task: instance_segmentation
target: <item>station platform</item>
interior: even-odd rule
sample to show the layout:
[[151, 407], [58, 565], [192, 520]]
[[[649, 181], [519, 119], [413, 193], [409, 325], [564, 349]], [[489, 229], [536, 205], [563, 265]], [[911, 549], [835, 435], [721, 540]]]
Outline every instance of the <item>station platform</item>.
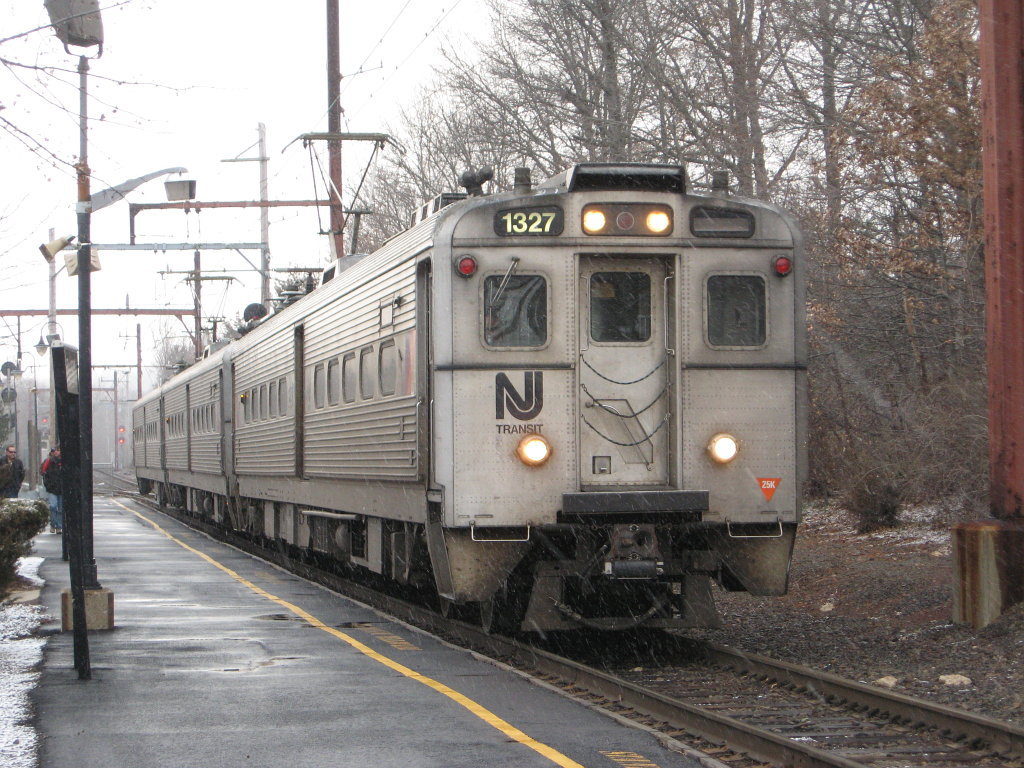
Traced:
[[629, 726], [531, 681], [223, 544], [126, 499], [95, 498], [95, 554], [101, 583], [115, 595], [115, 630], [90, 633], [92, 680], [79, 681], [72, 665], [72, 633], [59, 633], [60, 590], [68, 585], [68, 565], [60, 559], [60, 536], [43, 533], [36, 540], [35, 553], [44, 557], [42, 602], [55, 622], [46, 647], [41, 678], [33, 696], [41, 768], [186, 768], [227, 768], [329, 766], [474, 768], [493, 766], [588, 768], [692, 768], [700, 762], [665, 745], [656, 735]]

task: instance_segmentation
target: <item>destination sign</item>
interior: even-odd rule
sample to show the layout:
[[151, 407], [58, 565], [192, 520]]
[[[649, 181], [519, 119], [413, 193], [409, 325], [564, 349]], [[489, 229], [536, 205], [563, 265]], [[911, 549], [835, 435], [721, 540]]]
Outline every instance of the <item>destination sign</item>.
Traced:
[[494, 218], [494, 230], [497, 235], [514, 237], [525, 236], [552, 236], [559, 235], [563, 232], [564, 224], [564, 214], [561, 208], [557, 206], [542, 206], [544, 207], [522, 208], [497, 211]]

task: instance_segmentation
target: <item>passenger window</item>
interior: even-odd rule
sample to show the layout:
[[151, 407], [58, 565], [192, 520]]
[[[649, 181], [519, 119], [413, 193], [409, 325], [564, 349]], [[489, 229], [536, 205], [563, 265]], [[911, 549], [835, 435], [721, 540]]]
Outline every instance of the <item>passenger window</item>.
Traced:
[[596, 342], [645, 342], [651, 337], [651, 283], [649, 274], [642, 272], [596, 272], [590, 278], [590, 336]]
[[373, 347], [371, 346], [361, 350], [359, 364], [360, 390], [362, 399], [372, 399], [374, 396], [374, 366]]
[[288, 396], [287, 381], [285, 377], [281, 377], [279, 380], [279, 387], [278, 391], [279, 397], [279, 414], [283, 416], [288, 414]]
[[273, 381], [269, 383], [269, 415], [272, 419], [278, 415], [277, 390], [277, 382]]
[[766, 339], [766, 292], [764, 279], [758, 276], [734, 275], [712, 275], [707, 282], [707, 323], [708, 341], [712, 346], [729, 347], [752, 347], [764, 345]]
[[381, 343], [379, 353], [379, 380], [380, 392], [382, 396], [395, 395], [398, 369], [398, 355], [394, 340], [389, 340]]
[[357, 373], [354, 353], [347, 353], [343, 359], [343, 369], [342, 373], [343, 381], [343, 398], [345, 403], [351, 403], [355, 402], [357, 395]]
[[338, 405], [340, 396], [340, 364], [338, 358], [332, 358], [327, 365], [327, 400], [330, 405]]
[[313, 383], [314, 397], [314, 407], [318, 409], [324, 407], [325, 403], [325, 371], [323, 363], [316, 365], [314, 369]]
[[505, 276], [487, 276], [484, 285], [484, 343], [491, 347], [542, 347], [547, 341], [547, 280], [541, 275], [512, 275], [502, 289]]
[[259, 419], [266, 419], [269, 411], [268, 406], [267, 385], [265, 384], [259, 386]]

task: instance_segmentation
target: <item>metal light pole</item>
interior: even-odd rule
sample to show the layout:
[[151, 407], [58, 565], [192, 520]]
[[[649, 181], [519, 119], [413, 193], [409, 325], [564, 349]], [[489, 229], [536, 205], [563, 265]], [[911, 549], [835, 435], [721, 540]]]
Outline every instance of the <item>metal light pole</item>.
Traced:
[[79, 417], [80, 493], [83, 557], [84, 589], [99, 589], [93, 544], [93, 508], [92, 397], [91, 334], [91, 226], [90, 171], [88, 164], [88, 108], [87, 91], [88, 57], [80, 56], [78, 69], [80, 82], [80, 143], [79, 162], [77, 166], [78, 190], [77, 220], [78, 226], [78, 255], [79, 385]]
[[[80, 93], [79, 160], [77, 165], [78, 283], [79, 352], [78, 367], [78, 425], [64, 437], [72, 439], [73, 431], [78, 432], [78, 483], [68, 476], [65, 492], [68, 501], [74, 501], [75, 490], [80, 497], [69, 511], [68, 525], [73, 535], [68, 548], [72, 552], [71, 585], [73, 625], [75, 633], [75, 664], [80, 680], [92, 677], [85, 629], [87, 623], [97, 628], [113, 628], [112, 610], [103, 610], [105, 600], [97, 605], [96, 622], [92, 621], [87, 603], [90, 599], [109, 597], [112, 606], [112, 595], [101, 590], [97, 577], [93, 548], [91, 305], [91, 224], [90, 170], [88, 164], [88, 57], [80, 54], [78, 67]], [[84, 47], [98, 46], [97, 57], [102, 55], [103, 35], [98, 0], [44, 0], [53, 28], [69, 53], [69, 45]], [[66, 439], [64, 449], [71, 447]]]

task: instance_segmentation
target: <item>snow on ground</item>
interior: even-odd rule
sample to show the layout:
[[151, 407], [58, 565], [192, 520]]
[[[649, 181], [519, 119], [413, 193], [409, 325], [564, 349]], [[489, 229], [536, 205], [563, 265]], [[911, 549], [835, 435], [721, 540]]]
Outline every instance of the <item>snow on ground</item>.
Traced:
[[903, 507], [899, 512], [900, 527], [879, 530], [864, 534], [857, 534], [854, 515], [840, 506], [811, 501], [804, 509], [804, 525], [823, 536], [862, 536], [873, 540], [886, 541], [896, 547], [919, 546], [936, 547], [939, 554], [948, 554], [951, 534], [951, 524], [946, 510], [939, 506], [924, 505]]
[[[29, 695], [39, 678], [45, 638], [36, 636], [35, 632], [45, 617], [41, 606], [11, 601], [0, 605], [0, 764], [6, 768], [33, 768], [36, 764], [37, 734], [31, 722], [32, 716]], [[29, 557], [19, 560], [18, 575], [39, 588], [44, 583], [38, 576], [38, 570], [43, 558]]]

